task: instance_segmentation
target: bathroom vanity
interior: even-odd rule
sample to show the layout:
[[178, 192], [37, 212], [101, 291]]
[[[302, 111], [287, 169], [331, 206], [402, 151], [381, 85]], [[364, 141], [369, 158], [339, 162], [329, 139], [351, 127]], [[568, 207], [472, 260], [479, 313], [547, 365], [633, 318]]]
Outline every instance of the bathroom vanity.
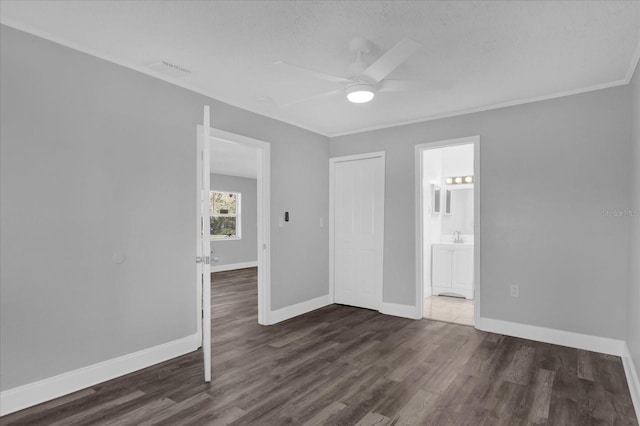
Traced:
[[473, 284], [474, 268], [474, 257], [473, 252], [474, 248], [472, 243], [434, 243], [432, 247], [432, 295], [448, 295], [465, 297], [467, 299], [473, 299], [474, 288]]

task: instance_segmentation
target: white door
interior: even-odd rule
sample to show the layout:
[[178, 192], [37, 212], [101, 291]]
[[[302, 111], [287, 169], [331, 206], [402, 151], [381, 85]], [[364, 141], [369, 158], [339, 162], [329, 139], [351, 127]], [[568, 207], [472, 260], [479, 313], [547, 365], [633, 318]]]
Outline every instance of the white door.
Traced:
[[199, 326], [202, 337], [202, 345], [204, 361], [204, 378], [206, 382], [211, 382], [211, 298], [210, 243], [210, 203], [209, 199], [210, 189], [210, 115], [209, 106], [204, 106], [204, 112], [203, 125], [199, 128], [197, 142], [197, 179], [198, 183], [197, 198], [198, 203], [196, 260], [198, 281], [199, 309], [202, 313]]
[[443, 288], [451, 288], [452, 268], [452, 249], [446, 246], [433, 245], [432, 254], [432, 287], [439, 287], [439, 292]]
[[376, 153], [364, 158], [354, 157], [335, 158], [331, 160], [333, 184], [333, 267], [334, 299], [337, 303], [378, 310], [382, 302], [384, 223], [384, 174], [385, 168], [384, 153]]

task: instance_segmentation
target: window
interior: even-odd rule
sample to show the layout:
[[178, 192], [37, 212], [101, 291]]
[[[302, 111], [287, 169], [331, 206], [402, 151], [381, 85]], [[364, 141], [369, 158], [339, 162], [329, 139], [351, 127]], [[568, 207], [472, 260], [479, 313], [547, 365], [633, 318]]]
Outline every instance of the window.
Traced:
[[241, 194], [233, 192], [210, 191], [210, 209], [211, 213], [210, 228], [210, 238], [213, 240], [236, 240], [241, 238], [240, 221], [240, 215], [241, 203], [240, 205]]

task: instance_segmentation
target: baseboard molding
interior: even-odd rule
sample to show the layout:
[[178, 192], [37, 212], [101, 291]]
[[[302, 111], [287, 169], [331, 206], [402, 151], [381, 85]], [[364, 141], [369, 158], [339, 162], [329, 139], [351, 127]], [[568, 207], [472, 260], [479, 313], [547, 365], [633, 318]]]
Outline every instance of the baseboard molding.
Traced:
[[640, 418], [640, 382], [637, 369], [632, 358], [627, 344], [625, 342], [624, 349], [624, 354], [621, 356], [628, 385], [637, 418]]
[[302, 302], [270, 312], [269, 317], [269, 324], [275, 324], [286, 320], [329, 305], [333, 303], [328, 294], [313, 299]]
[[45, 379], [0, 392], [0, 416], [12, 413], [112, 379], [194, 351], [200, 346], [197, 334], [183, 338], [78, 369]]
[[628, 346], [625, 341], [578, 333], [498, 320], [480, 317], [475, 326], [479, 330], [501, 334], [580, 349], [612, 355], [621, 357], [636, 416], [640, 418], [640, 382], [637, 370], [630, 353]]
[[247, 268], [259, 266], [257, 261], [249, 261], [251, 262], [246, 262], [230, 264], [222, 265], [212, 265], [210, 268], [211, 272], [219, 272], [228, 271]]
[[623, 356], [625, 345], [625, 341], [549, 328], [480, 317], [474, 328], [484, 331], [548, 343], [580, 349], [618, 356]]
[[383, 314], [401, 317], [413, 319], [421, 319], [421, 314], [416, 306], [412, 305], [406, 305], [384, 302], [383, 302], [379, 310], [379, 312]]

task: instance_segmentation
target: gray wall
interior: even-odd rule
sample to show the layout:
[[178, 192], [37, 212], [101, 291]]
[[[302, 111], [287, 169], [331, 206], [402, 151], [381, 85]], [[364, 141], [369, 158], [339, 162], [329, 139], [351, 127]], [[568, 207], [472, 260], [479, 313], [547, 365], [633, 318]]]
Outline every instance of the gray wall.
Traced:
[[[383, 301], [410, 305], [415, 303], [414, 144], [477, 135], [481, 136], [481, 316], [490, 318], [620, 339], [625, 335], [625, 295], [628, 276], [627, 220], [603, 216], [603, 210], [624, 209], [628, 204], [630, 163], [628, 159], [630, 134], [629, 87], [619, 87], [563, 98], [333, 138], [330, 145], [332, 157], [372, 151], [386, 150], [385, 256]], [[509, 297], [511, 283], [520, 283], [520, 298]]]
[[257, 179], [217, 174], [211, 174], [211, 190], [241, 192], [241, 240], [215, 241], [211, 241], [212, 256], [217, 256], [220, 260], [216, 262], [212, 261], [211, 267], [240, 263], [257, 261]]
[[630, 157], [632, 162], [632, 178], [630, 210], [634, 213], [629, 218], [630, 223], [629, 242], [629, 285], [627, 297], [627, 333], [626, 338], [636, 369], [640, 369], [640, 65], [636, 70], [631, 84], [633, 128], [632, 141], [632, 153]]
[[[201, 123], [203, 104], [211, 105], [213, 127], [271, 142], [272, 270], [273, 309], [328, 294], [328, 230], [318, 226], [319, 217], [328, 216], [328, 140], [323, 136], [227, 105], [150, 77], [9, 28], [2, 25], [0, 37], [0, 180], [1, 184], [0, 309], [0, 370], [2, 391], [14, 387], [187, 336], [196, 332], [195, 220], [196, 216], [196, 124]], [[296, 217], [286, 228], [277, 228], [277, 215], [288, 208]], [[116, 265], [111, 257], [126, 254], [126, 263]]]

